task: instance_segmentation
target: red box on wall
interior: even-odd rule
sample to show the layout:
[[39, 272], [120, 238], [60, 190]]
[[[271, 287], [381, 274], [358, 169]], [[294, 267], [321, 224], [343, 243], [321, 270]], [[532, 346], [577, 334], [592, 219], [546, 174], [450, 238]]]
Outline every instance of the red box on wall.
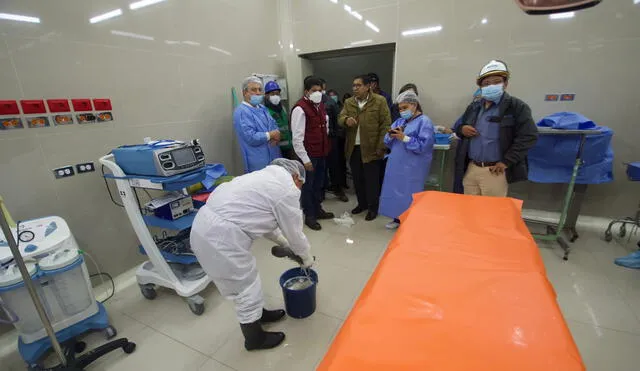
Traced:
[[79, 112], [87, 111], [91, 111], [93, 110], [92, 106], [91, 101], [90, 99], [71, 99], [72, 104], [74, 111]]
[[96, 110], [108, 111], [112, 110], [112, 107], [110, 99], [93, 99], [93, 103]]
[[44, 100], [21, 100], [20, 103], [24, 114], [39, 114], [46, 113], [46, 109], [45, 107]]
[[67, 99], [50, 99], [46, 101], [50, 112], [52, 113], [65, 112], [69, 112], [71, 111], [69, 103]]
[[0, 115], [10, 115], [19, 114], [19, 110], [18, 106], [17, 101], [13, 100], [0, 100]]

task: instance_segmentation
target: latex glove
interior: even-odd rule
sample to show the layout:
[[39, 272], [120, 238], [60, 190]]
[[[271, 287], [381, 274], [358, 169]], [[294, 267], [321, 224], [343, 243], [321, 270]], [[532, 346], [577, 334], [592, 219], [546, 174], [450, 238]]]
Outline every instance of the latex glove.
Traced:
[[304, 269], [308, 269], [312, 267], [315, 262], [315, 257], [314, 257], [307, 255], [303, 257], [299, 257], [302, 259], [302, 264], [301, 262], [300, 267]]

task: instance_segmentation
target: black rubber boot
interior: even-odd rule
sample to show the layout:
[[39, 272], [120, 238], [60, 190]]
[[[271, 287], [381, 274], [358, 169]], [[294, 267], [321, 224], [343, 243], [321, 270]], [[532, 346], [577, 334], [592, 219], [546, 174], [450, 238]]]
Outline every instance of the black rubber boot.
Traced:
[[261, 323], [270, 323], [279, 321], [284, 318], [284, 317], [286, 313], [285, 311], [281, 309], [275, 310], [267, 310], [263, 308], [263, 312], [262, 316], [260, 320]]
[[245, 339], [245, 347], [247, 351], [275, 348], [283, 342], [285, 338], [285, 334], [281, 332], [267, 332], [263, 330], [259, 320], [249, 324], [240, 324], [241, 329]]

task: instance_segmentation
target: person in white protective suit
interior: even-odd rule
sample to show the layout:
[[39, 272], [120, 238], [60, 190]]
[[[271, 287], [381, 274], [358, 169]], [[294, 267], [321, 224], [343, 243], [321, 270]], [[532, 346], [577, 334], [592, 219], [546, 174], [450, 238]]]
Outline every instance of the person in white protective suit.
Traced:
[[302, 164], [296, 161], [284, 159], [277, 159], [263, 169], [235, 178], [232, 182], [222, 184], [212, 193], [207, 202], [199, 211], [193, 223], [190, 237], [191, 247], [199, 262], [223, 296], [234, 301], [236, 313], [245, 341], [245, 349], [250, 350], [275, 348], [286, 338], [283, 332], [265, 332], [260, 324], [281, 320], [285, 315], [285, 310], [265, 310], [261, 281], [251, 247], [255, 239], [265, 237], [292, 251], [303, 268], [311, 267], [314, 260], [310, 253], [310, 245], [303, 231], [303, 218], [300, 206], [301, 188], [305, 178], [305, 170]]

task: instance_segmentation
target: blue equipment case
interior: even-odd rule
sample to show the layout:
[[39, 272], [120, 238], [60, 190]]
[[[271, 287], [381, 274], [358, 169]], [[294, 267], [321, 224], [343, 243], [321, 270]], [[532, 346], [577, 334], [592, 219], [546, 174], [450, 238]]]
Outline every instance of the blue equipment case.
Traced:
[[[66, 328], [56, 332], [56, 337], [61, 344], [73, 338], [90, 331], [100, 330], [104, 330], [111, 327], [107, 313], [103, 304], [98, 302], [99, 311], [94, 315]], [[25, 362], [31, 366], [35, 365], [45, 353], [51, 349], [51, 343], [50, 338], [46, 337], [30, 344], [24, 344], [20, 338], [18, 344], [19, 353]], [[114, 337], [116, 334], [112, 327]]]

